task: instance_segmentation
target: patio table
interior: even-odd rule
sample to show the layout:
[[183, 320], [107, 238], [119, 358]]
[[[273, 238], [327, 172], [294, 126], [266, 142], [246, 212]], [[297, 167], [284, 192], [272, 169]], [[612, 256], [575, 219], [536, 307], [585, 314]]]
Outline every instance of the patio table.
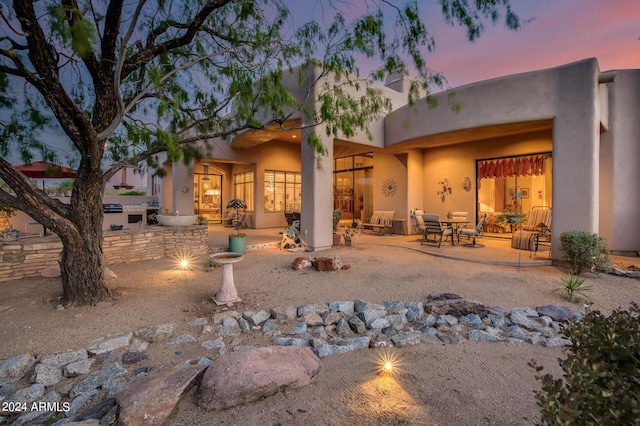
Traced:
[[465, 225], [471, 222], [469, 220], [461, 219], [445, 219], [440, 221], [442, 222], [441, 223], [445, 224], [450, 228], [452, 229], [452, 245], [455, 245], [455, 241], [454, 236], [457, 236], [457, 232], [461, 225]]

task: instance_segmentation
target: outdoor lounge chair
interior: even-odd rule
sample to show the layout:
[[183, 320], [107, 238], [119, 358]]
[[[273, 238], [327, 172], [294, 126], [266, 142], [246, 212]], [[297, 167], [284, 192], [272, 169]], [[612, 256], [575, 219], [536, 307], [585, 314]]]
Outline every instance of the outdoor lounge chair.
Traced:
[[465, 244], [465, 246], [472, 247], [482, 247], [476, 244], [476, 238], [480, 237], [483, 231], [483, 227], [488, 215], [485, 212], [477, 224], [476, 229], [468, 228], [459, 229], [457, 233], [458, 243], [460, 240], [460, 235], [465, 235], [468, 239], [472, 240], [472, 244]]
[[415, 233], [420, 234], [424, 234], [424, 221], [422, 216], [425, 214], [423, 209], [413, 209], [410, 214], [412, 226]]
[[[451, 237], [453, 243], [453, 232], [451, 228], [444, 226], [440, 220], [438, 215], [430, 214], [425, 214], [421, 217], [423, 217], [424, 224], [424, 228], [423, 237], [421, 241], [421, 245], [428, 243], [437, 243], [439, 248], [441, 245], [442, 239], [446, 237]], [[432, 239], [429, 239], [429, 235], [433, 237]]]
[[520, 229], [514, 231], [512, 238], [511, 248], [515, 248], [532, 251], [536, 251], [539, 238], [541, 234], [548, 234], [551, 226], [551, 208], [544, 206], [536, 206], [531, 209], [526, 222]]

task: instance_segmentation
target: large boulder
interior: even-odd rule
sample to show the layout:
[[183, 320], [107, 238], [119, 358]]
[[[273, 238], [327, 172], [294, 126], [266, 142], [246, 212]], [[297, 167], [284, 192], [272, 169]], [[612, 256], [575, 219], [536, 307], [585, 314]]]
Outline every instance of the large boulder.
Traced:
[[270, 346], [252, 349], [247, 351], [230, 353], [221, 358], [208, 368], [203, 377], [196, 395], [196, 400], [199, 407], [204, 409], [217, 411], [252, 402], [264, 397], [273, 395], [280, 391], [303, 387], [313, 382], [320, 371], [320, 360], [309, 347], [283, 346]]
[[188, 365], [150, 374], [137, 380], [114, 396], [120, 408], [118, 418], [121, 425], [164, 424], [184, 393], [188, 391], [192, 385], [196, 383], [207, 365]]
[[476, 314], [484, 318], [490, 311], [487, 307], [477, 302], [459, 298], [453, 298], [457, 295], [445, 294], [437, 297], [431, 296], [429, 300], [424, 305], [424, 311], [433, 315], [451, 315], [457, 317], [464, 316], [470, 314]]

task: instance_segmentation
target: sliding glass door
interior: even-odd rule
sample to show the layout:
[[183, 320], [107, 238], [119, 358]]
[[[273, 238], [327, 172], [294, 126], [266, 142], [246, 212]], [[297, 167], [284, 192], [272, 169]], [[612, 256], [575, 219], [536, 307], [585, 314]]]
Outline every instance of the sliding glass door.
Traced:
[[510, 237], [513, 226], [506, 221], [506, 214], [528, 214], [533, 207], [543, 206], [551, 207], [552, 193], [552, 159], [551, 152], [531, 155], [495, 158], [477, 161], [477, 203], [479, 215], [485, 212], [489, 214], [485, 227], [485, 232], [501, 236]]

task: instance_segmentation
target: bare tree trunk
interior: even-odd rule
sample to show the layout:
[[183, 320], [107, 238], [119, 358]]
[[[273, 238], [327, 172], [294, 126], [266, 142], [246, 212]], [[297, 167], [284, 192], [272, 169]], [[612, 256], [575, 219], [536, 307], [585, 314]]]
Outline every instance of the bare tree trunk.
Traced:
[[95, 304], [110, 295], [104, 276], [102, 252], [102, 234], [101, 229], [96, 233], [86, 233], [82, 238], [78, 237], [70, 240], [63, 240], [64, 248], [60, 262], [63, 291], [63, 298], [65, 303], [77, 305]]
[[69, 304], [81, 305], [94, 304], [104, 299], [110, 295], [104, 276], [104, 263], [102, 245], [103, 233], [102, 229], [104, 216], [102, 201], [104, 190], [104, 185], [98, 168], [86, 167], [83, 161], [78, 171], [78, 178], [74, 186], [68, 218], [71, 226], [66, 227], [59, 235], [63, 244], [63, 250], [60, 262], [64, 301]]

